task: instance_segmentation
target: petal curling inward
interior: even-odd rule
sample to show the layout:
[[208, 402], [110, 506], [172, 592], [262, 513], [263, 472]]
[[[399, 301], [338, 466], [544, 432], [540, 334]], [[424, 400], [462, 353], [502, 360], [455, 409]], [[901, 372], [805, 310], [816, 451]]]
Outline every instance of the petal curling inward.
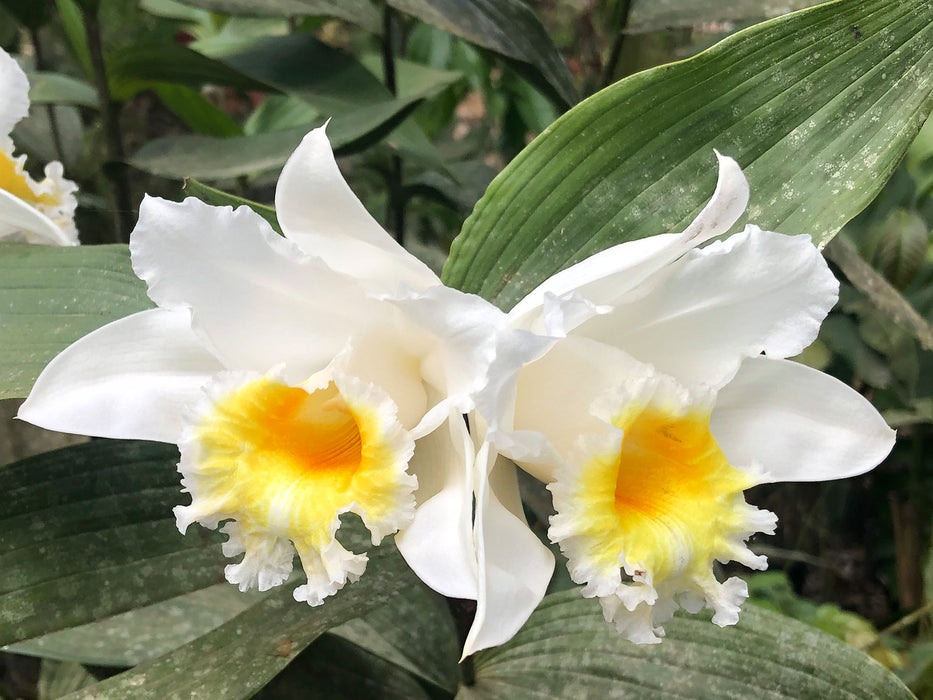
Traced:
[[[714, 237], [726, 233], [743, 213], [749, 197], [748, 183], [736, 161], [716, 152], [719, 170], [717, 184], [711, 199], [690, 225], [681, 233], [660, 234], [620, 244], [595, 254], [555, 274], [522, 299], [509, 313], [515, 326], [540, 332], [544, 330], [541, 311], [548, 294], [561, 298], [575, 292], [596, 305], [612, 305], [624, 294], [687, 252]], [[565, 328], [566, 333], [573, 328]]]
[[405, 471], [413, 450], [413, 441], [397, 422], [395, 405], [382, 391], [348, 375], [322, 373], [302, 386], [291, 386], [274, 377], [232, 372], [221, 375], [206, 389], [207, 397], [194, 418], [181, 445], [182, 457], [179, 467], [184, 488], [191, 493], [192, 504], [174, 508], [178, 526], [183, 533], [193, 521], [214, 529], [223, 520], [233, 520], [222, 530], [230, 537], [223, 550], [229, 555], [243, 554], [243, 560], [226, 568], [226, 578], [244, 590], [258, 586], [261, 590], [283, 583], [290, 573], [293, 554], [296, 549], [309, 582], [293, 591], [295, 599], [315, 606], [363, 573], [368, 557], [346, 550], [335, 538], [342, 512], [356, 513], [371, 533], [373, 544], [408, 524], [414, 515], [416, 479]]
[[325, 132], [326, 125], [308, 133], [284, 166], [276, 190], [275, 203], [278, 220], [286, 237], [300, 246], [306, 253], [319, 257], [334, 269], [357, 278], [361, 283], [375, 291], [394, 294], [402, 284], [419, 291], [439, 283], [437, 276], [423, 263], [397, 243], [371, 216], [344, 180], [339, 170]]
[[629, 381], [627, 385], [602, 397], [595, 410], [610, 422], [610, 430], [582, 437], [568, 467], [560, 470], [551, 485], [556, 515], [551, 518], [550, 536], [568, 557], [572, 580], [585, 585], [583, 596], [599, 598], [605, 615], [623, 636], [636, 643], [657, 643], [664, 632], [659, 625], [669, 619], [679, 605], [694, 613], [704, 604], [714, 611], [713, 622], [721, 626], [737, 623], [740, 604], [748, 594], [744, 583], [735, 577], [720, 584], [712, 570], [714, 561], [736, 561], [755, 569], [766, 568], [766, 558], [752, 554], [743, 542], [755, 532], [774, 532], [776, 516], [746, 504], [742, 491], [759, 482], [755, 475], [729, 464], [709, 430], [710, 398], [696, 397], [665, 375], [649, 374]]
[[0, 95], [4, 96], [0, 104], [0, 143], [4, 137], [9, 135], [16, 123], [28, 115], [29, 101], [28, 97], [29, 85], [27, 77], [14, 59], [0, 47]]

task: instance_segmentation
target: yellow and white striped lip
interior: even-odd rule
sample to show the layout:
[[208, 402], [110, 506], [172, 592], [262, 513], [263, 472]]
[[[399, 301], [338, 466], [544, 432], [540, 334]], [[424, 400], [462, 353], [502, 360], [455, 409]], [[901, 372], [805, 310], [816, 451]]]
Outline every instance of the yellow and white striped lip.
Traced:
[[321, 373], [301, 386], [291, 386], [272, 376], [246, 376], [242, 373], [229, 373], [216, 380], [207, 390], [209, 399], [194, 421], [182, 446], [182, 483], [191, 494], [192, 504], [174, 509], [181, 532], [194, 521], [213, 528], [222, 520], [232, 520], [222, 530], [230, 536], [223, 550], [229, 556], [245, 554], [241, 562], [226, 567], [227, 579], [244, 590], [258, 586], [261, 591], [284, 582], [291, 570], [296, 549], [309, 582], [295, 590], [295, 598], [316, 605], [364, 572], [367, 557], [344, 550], [335, 537], [341, 512], [357, 513], [371, 533], [374, 544], [409, 523], [413, 517], [417, 480], [405, 470], [413, 452], [413, 441], [397, 420], [395, 403], [377, 387], [346, 375]]
[[634, 388], [617, 397], [617, 409], [605, 417], [612, 427], [605, 435], [582, 439], [569, 467], [558, 473], [556, 481], [550, 485], [557, 513], [551, 520], [550, 536], [568, 556], [571, 575], [576, 582], [586, 584], [583, 595], [600, 598], [606, 616], [627, 638], [640, 643], [658, 642], [664, 630], [656, 626], [670, 617], [678, 604], [694, 612], [704, 604], [713, 610], [716, 624], [734, 624], [747, 590], [738, 578], [719, 583], [712, 572], [713, 562], [734, 560], [756, 569], [766, 568], [766, 560], [751, 553], [743, 542], [757, 531], [773, 532], [775, 516], [746, 504], [742, 491], [758, 482], [754, 475], [729, 464], [709, 430], [711, 402], [694, 398], [668, 378], [658, 375], [634, 382]]

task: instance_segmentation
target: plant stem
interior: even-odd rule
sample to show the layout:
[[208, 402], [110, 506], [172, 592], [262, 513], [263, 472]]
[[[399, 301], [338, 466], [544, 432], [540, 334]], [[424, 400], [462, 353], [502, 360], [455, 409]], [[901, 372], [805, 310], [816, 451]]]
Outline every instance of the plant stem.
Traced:
[[620, 59], [626, 35], [624, 33], [628, 23], [631, 8], [632, 0], [622, 0], [619, 21], [616, 27], [616, 32], [610, 52], [609, 58], [603, 68], [601, 80], [601, 87], [605, 87], [612, 83], [617, 65]]
[[[389, 229], [394, 235], [399, 244], [404, 245], [405, 219], [405, 202], [402, 184], [403, 170], [402, 158], [396, 153], [391, 156], [391, 165], [388, 177], [388, 185], [389, 189], [386, 213], [386, 222]], [[393, 44], [393, 32], [394, 18], [392, 8], [385, 2], [383, 8], [383, 65], [385, 84], [388, 89], [393, 95], [397, 95], [397, 86]]]
[[133, 210], [125, 160], [125, 154], [119, 120], [119, 105], [112, 100], [104, 60], [99, 19], [96, 11], [89, 10], [84, 13], [85, 27], [93, 72], [93, 76], [98, 97], [106, 142], [109, 165], [103, 172], [111, 184], [115, 204], [113, 213], [116, 237], [118, 241], [128, 241], [133, 222]]
[[870, 648], [881, 640], [883, 636], [896, 633], [920, 620], [920, 619], [933, 613], [933, 601], [921, 607], [896, 621], [884, 629], [877, 633], [877, 635], [867, 642], [859, 645], [860, 649], [865, 650]]
[[[56, 113], [54, 109], [54, 105], [50, 104], [46, 106], [53, 143], [58, 160], [64, 161], [64, 152]], [[29, 29], [30, 38], [35, 54], [35, 59], [36, 69], [40, 71], [46, 70], [48, 67], [45, 60], [39, 36], [39, 32], [37, 28], [31, 27]]]

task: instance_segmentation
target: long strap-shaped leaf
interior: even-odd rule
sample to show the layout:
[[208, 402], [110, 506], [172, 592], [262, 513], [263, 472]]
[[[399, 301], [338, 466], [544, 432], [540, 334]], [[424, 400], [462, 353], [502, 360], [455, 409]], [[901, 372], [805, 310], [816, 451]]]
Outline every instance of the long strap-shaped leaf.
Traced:
[[95, 246], [68, 248], [19, 244], [0, 244], [0, 398], [21, 398], [27, 395], [39, 373], [51, 359], [68, 345], [104, 324], [152, 306], [146, 295], [145, 283], [135, 277], [129, 263], [128, 248], [124, 245]]
[[174, 446], [134, 441], [96, 441], [33, 457], [0, 469], [0, 490], [4, 495], [0, 511], [0, 645], [85, 623], [222, 582], [224, 559], [218, 534], [199, 528], [182, 537], [177, 530], [170, 509], [182, 501], [175, 465], [179, 456]]
[[330, 628], [381, 606], [391, 606], [395, 600], [401, 598], [405, 589], [417, 583], [393, 546], [387, 543], [371, 551], [367, 569], [360, 581], [351, 585], [320, 607], [313, 608], [292, 599], [291, 586], [287, 586], [210, 633], [160, 658], [87, 689], [67, 696], [69, 700], [90, 699], [100, 700], [132, 698], [136, 700], [168, 700], [197, 697], [225, 700], [250, 698], [312, 641]]
[[577, 589], [548, 596], [517, 635], [506, 645], [478, 653], [475, 660], [476, 685], [462, 690], [457, 700], [488, 700], [503, 698], [573, 698], [581, 700], [664, 698], [755, 698], [759, 700], [785, 700], [816, 697], [822, 700], [907, 699], [913, 696], [895, 676], [863, 653], [823, 633], [794, 620], [747, 605], [737, 626], [721, 629], [702, 616], [678, 616], [666, 625], [667, 637], [659, 645], [635, 645], [621, 638], [603, 619], [596, 601], [581, 598]]
[[649, 70], [617, 83], [573, 108], [520, 154], [489, 187], [453, 247], [444, 277], [447, 284], [478, 293], [508, 308], [549, 275], [612, 244], [684, 228], [713, 192], [716, 175], [713, 147], [738, 159], [752, 184], [748, 220], [784, 233], [808, 233], [824, 244], [880, 190], [930, 111], [933, 87], [933, 5], [925, 0], [839, 0], [756, 26], [736, 34], [690, 60]]

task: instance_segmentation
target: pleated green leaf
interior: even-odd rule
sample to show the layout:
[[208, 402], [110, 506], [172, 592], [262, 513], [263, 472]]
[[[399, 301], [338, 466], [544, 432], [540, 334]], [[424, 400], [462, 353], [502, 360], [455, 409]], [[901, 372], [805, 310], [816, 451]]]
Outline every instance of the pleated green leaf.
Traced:
[[718, 629], [706, 616], [679, 615], [665, 625], [667, 635], [660, 645], [635, 645], [621, 638], [603, 618], [597, 601], [581, 598], [578, 589], [547, 596], [520, 632], [506, 645], [478, 653], [475, 657], [476, 684], [458, 693], [459, 700], [572, 698], [582, 700], [665, 698], [787, 700], [818, 697], [822, 700], [891, 699], [909, 700], [912, 696], [899, 679], [867, 655], [826, 634], [795, 620], [747, 605], [738, 626]]
[[21, 244], [0, 244], [0, 384], [0, 398], [22, 398], [27, 395], [39, 373], [52, 358], [73, 342], [104, 324], [152, 306], [146, 295], [146, 286], [131, 271], [127, 245], [116, 245], [66, 248]]
[[70, 696], [70, 700], [90, 699], [101, 700], [133, 698], [137, 700], [171, 700], [204, 696], [213, 700], [232, 700], [252, 697], [316, 638], [329, 629], [381, 606], [391, 608], [407, 588], [419, 584], [393, 546], [387, 542], [370, 550], [367, 569], [359, 581], [349, 585], [321, 606], [313, 607], [294, 601], [290, 584], [278, 589], [260, 602], [210, 633], [166, 655]]
[[444, 276], [447, 283], [509, 307], [549, 275], [615, 243], [683, 229], [711, 196], [716, 180], [715, 148], [737, 159], [752, 185], [747, 219], [765, 228], [790, 234], [807, 233], [823, 245], [876, 195], [892, 172], [928, 114], [933, 100], [933, 5], [925, 0], [840, 0], [761, 24], [736, 34], [694, 58], [633, 75], [589, 98], [558, 120], [515, 159], [490, 186], [455, 243]]
[[390, 6], [512, 60], [515, 66], [559, 105], [565, 109], [579, 100], [570, 71], [546, 30], [529, 5], [521, 0], [386, 0]]
[[176, 469], [178, 454], [175, 446], [133, 441], [96, 441], [40, 455], [0, 468], [0, 490], [5, 495], [0, 508], [0, 644], [6, 644], [85, 623], [222, 582], [224, 561], [217, 533], [196, 527], [185, 536], [178, 534], [171, 508], [183, 501]]

